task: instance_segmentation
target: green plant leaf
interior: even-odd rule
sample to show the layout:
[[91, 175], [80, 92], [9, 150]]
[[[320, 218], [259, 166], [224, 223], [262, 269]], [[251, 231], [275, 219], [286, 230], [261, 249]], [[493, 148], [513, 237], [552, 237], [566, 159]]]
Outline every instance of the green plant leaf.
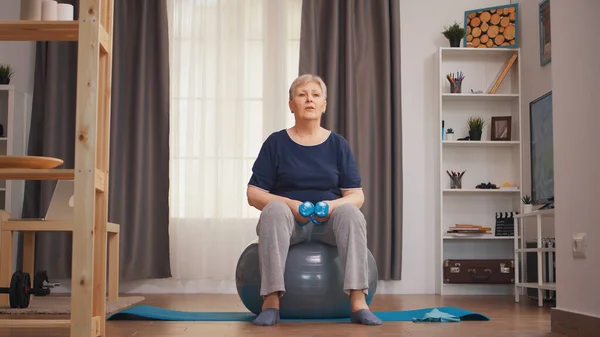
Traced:
[[467, 125], [470, 131], [482, 131], [484, 126], [486, 125], [486, 122], [480, 117], [470, 117], [467, 122]]
[[444, 31], [441, 33], [448, 39], [450, 39], [454, 37], [461, 38], [465, 36], [466, 32], [464, 28], [462, 28], [455, 20], [454, 24], [448, 26], [444, 26]]

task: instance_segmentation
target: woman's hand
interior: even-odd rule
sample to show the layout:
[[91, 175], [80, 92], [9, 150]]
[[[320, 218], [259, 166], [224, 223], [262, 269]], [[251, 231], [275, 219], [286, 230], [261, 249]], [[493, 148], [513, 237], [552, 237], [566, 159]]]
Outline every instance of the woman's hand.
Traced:
[[326, 222], [328, 221], [336, 206], [336, 203], [333, 201], [321, 201], [326, 204], [327, 204], [328, 211], [326, 215], [323, 217], [318, 217], [315, 210], [314, 218], [316, 221], [321, 223]]
[[307, 217], [302, 216], [299, 212], [300, 206], [301, 206], [303, 202], [295, 200], [289, 200], [287, 203], [291, 210], [293, 214], [296, 221], [302, 224], [305, 224], [310, 221], [310, 217], [311, 216]]

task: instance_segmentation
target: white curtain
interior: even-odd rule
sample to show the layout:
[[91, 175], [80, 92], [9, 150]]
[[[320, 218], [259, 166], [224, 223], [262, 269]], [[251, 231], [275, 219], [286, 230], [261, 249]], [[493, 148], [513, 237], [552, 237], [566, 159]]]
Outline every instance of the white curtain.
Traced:
[[302, 0], [169, 0], [170, 70], [171, 93], [170, 223], [171, 260], [173, 277], [189, 290], [207, 292], [235, 292], [235, 267], [241, 252], [256, 236], [255, 228], [260, 213], [246, 204], [246, 186], [251, 174], [251, 169], [262, 143], [270, 133], [292, 125], [293, 117], [288, 108], [287, 89], [298, 73], [300, 26]]

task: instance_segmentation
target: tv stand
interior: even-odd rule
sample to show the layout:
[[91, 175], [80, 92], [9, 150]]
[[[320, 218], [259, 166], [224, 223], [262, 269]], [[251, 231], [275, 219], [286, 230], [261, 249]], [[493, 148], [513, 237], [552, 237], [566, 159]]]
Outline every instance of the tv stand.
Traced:
[[[515, 302], [519, 302], [520, 298], [521, 292], [527, 288], [531, 288], [538, 289], [538, 306], [543, 306], [543, 291], [548, 290], [556, 291], [556, 284], [551, 275], [547, 281], [543, 281], [546, 274], [545, 254], [555, 252], [555, 248], [543, 247], [542, 238], [542, 217], [553, 217], [555, 213], [554, 207], [551, 209], [540, 209], [527, 213], [515, 215], [514, 241], [515, 251], [514, 255], [515, 267]], [[524, 227], [525, 217], [536, 217], [537, 231], [537, 248], [525, 248]], [[537, 272], [538, 278], [537, 282], [525, 282], [526, 252], [537, 252]]]

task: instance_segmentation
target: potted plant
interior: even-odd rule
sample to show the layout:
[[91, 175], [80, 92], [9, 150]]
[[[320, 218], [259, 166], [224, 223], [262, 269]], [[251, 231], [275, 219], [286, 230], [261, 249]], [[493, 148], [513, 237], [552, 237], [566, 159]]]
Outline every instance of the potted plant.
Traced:
[[484, 126], [485, 126], [485, 121], [480, 117], [470, 117], [467, 123], [469, 130], [469, 136], [470, 140], [477, 140], [477, 141], [481, 140], [482, 131]]
[[2, 64], [4, 65], [0, 65], [0, 85], [6, 85], [10, 83], [10, 80], [14, 72], [13, 71], [11, 66], [7, 64]]
[[460, 42], [463, 38], [464, 37], [466, 32], [465, 29], [460, 26], [459, 26], [457, 22], [455, 22], [455, 23], [449, 26], [445, 26], [443, 31], [442, 34], [449, 40], [450, 46], [451, 47], [458, 47], [460, 46]]
[[522, 197], [523, 207], [523, 213], [528, 213], [532, 212], [532, 206], [533, 208], [532, 201], [529, 195], [525, 195]]

